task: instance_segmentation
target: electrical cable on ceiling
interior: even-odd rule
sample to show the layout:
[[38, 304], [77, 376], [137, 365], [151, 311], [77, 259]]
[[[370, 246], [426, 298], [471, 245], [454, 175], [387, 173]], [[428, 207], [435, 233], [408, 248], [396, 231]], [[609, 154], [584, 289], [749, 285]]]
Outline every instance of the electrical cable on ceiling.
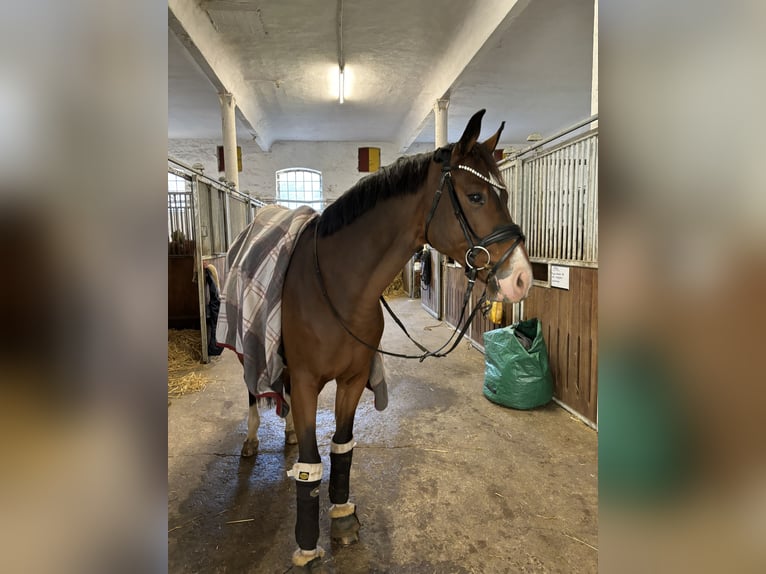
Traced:
[[338, 63], [341, 70], [344, 68], [343, 43], [342, 31], [343, 21], [343, 0], [337, 0], [337, 9], [336, 20], [337, 26], [336, 30], [337, 34], [337, 53]]

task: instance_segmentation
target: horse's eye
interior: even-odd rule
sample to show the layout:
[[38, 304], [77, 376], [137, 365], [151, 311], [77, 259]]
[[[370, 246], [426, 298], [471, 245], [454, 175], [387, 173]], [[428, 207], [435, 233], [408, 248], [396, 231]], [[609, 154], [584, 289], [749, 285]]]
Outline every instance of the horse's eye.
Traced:
[[483, 204], [483, 197], [482, 195], [478, 193], [473, 193], [475, 194], [470, 194], [469, 193], [468, 198], [471, 203], [478, 204]]

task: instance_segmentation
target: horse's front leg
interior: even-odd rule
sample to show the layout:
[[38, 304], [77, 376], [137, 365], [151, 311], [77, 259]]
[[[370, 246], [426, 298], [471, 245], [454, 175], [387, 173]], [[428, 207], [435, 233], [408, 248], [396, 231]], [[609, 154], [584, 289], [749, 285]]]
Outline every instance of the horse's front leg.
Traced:
[[331, 539], [345, 547], [359, 540], [358, 533], [360, 526], [356, 513], [356, 505], [349, 501], [349, 481], [353, 450], [355, 443], [353, 439], [353, 425], [356, 408], [366, 383], [367, 376], [359, 376], [346, 381], [339, 380], [337, 385], [335, 411], [336, 421], [336, 431], [331, 443], [331, 469], [329, 493], [332, 504], [329, 512], [331, 519]]
[[294, 552], [292, 560], [294, 565], [310, 571], [321, 565], [321, 560], [325, 552], [317, 543], [319, 535], [319, 492], [323, 469], [316, 441], [316, 421], [317, 399], [319, 391], [318, 385], [310, 380], [303, 380], [293, 375], [291, 394], [293, 421], [298, 440], [299, 460], [287, 474], [296, 480], [297, 512], [295, 534], [298, 549]]

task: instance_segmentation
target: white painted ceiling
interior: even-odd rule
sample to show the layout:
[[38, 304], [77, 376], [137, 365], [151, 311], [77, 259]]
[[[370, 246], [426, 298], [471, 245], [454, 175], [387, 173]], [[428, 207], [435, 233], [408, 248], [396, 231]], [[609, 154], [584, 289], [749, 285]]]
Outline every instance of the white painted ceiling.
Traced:
[[590, 115], [593, 20], [594, 0], [345, 0], [342, 12], [342, 43], [347, 76], [346, 101], [341, 105], [337, 99], [337, 0], [169, 0], [168, 69], [168, 138], [221, 138], [221, 121], [217, 92], [224, 90], [234, 93], [238, 106], [238, 135], [241, 140], [255, 139], [264, 150], [277, 140], [394, 142], [404, 151], [413, 141], [434, 142], [433, 105], [436, 99], [449, 94], [449, 141], [458, 140], [469, 117], [479, 108], [487, 108], [483, 133], [487, 136], [503, 120], [507, 121], [501, 144], [521, 144], [532, 131], [548, 135]]

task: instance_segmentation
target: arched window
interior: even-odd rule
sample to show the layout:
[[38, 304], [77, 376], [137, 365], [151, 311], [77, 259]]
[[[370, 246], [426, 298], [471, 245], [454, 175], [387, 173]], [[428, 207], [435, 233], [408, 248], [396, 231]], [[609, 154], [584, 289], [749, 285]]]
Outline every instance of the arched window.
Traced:
[[291, 168], [282, 170], [276, 171], [276, 196], [278, 204], [293, 209], [301, 205], [307, 205], [321, 212], [323, 208], [322, 176], [320, 171], [304, 168]]

